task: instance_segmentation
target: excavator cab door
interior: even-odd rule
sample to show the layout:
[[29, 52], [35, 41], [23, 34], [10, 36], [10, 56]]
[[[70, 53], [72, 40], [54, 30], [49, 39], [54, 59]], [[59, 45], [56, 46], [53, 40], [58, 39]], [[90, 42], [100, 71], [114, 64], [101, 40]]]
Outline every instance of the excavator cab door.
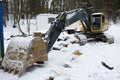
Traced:
[[103, 30], [105, 23], [105, 18], [103, 13], [93, 13], [91, 16], [91, 31], [94, 33], [101, 33]]

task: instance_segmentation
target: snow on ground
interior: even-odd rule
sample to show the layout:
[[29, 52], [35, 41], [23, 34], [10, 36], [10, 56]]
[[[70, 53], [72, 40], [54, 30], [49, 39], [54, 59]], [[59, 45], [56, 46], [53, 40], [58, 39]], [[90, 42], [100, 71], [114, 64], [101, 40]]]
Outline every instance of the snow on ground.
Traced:
[[[115, 42], [114, 44], [110, 44], [99, 42], [90, 42], [83, 46], [81, 46], [78, 44], [72, 44], [68, 42], [68, 47], [61, 47], [63, 48], [59, 51], [60, 50], [53, 50], [49, 52], [48, 57], [49, 55], [49, 60], [42, 65], [34, 65], [28, 69], [27, 70], [21, 77], [17, 77], [17, 75], [15, 75], [5, 72], [2, 71], [4, 70], [0, 70], [0, 80], [47, 80], [51, 77], [55, 78], [53, 79], [56, 80], [120, 80], [120, 41], [120, 28], [119, 26], [120, 24], [111, 24], [111, 26], [107, 32], [106, 30], [106, 33], [111, 35], [114, 36], [115, 40]], [[11, 35], [15, 34], [19, 34], [17, 29], [14, 29], [14, 30], [10, 27], [6, 28], [4, 28], [5, 42], [5, 50], [10, 40], [7, 40]], [[113, 67], [113, 70], [110, 70], [103, 66], [101, 62], [104, 62], [111, 67]], [[79, 50], [82, 54], [83, 55], [76, 55], [72, 54], [75, 50]], [[32, 28], [36, 28], [35, 27], [35, 25], [32, 25]], [[62, 33], [66, 35], [68, 34]], [[31, 29], [33, 30], [35, 29]], [[57, 44], [56, 42], [55, 44]]]

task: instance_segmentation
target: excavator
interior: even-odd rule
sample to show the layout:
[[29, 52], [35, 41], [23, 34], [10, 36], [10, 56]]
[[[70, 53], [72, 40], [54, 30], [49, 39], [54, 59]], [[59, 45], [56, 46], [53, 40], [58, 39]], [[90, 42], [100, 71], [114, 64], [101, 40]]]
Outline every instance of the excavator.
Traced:
[[[105, 18], [105, 14], [100, 12], [98, 13], [93, 13], [91, 16], [90, 20], [88, 21], [91, 23], [88, 24], [83, 20], [78, 21], [77, 24], [77, 28], [80, 29], [76, 31], [81, 33], [79, 34], [78, 34], [75, 36], [79, 38], [79, 40], [81, 40], [80, 44], [83, 45], [88, 41], [91, 40], [97, 41], [108, 42], [110, 44], [114, 43], [114, 38], [111, 36], [107, 34], [103, 33], [104, 32], [108, 30], [108, 25], [109, 25], [107, 20]], [[85, 36], [83, 38], [80, 36]]]
[[[82, 35], [83, 35], [87, 38], [82, 39], [84, 43], [84, 39], [86, 39], [90, 37], [98, 39], [100, 39], [106, 42], [113, 43], [114, 41], [113, 37], [111, 36], [106, 36], [103, 32], [109, 28], [106, 26], [105, 17], [103, 13], [94, 13], [91, 15], [91, 19], [89, 21], [88, 16], [85, 10], [86, 9], [80, 8], [78, 9], [76, 9], [69, 11], [61, 12], [51, 24], [50, 28], [49, 29], [44, 36], [39, 32], [35, 32], [32, 36], [23, 37], [25, 36], [16, 37], [12, 38], [8, 46], [4, 57], [1, 64], [1, 68], [5, 71], [12, 72], [15, 74], [18, 74], [18, 76], [21, 76], [23, 72], [24, 72], [31, 66], [35, 63], [42, 63], [46, 61], [48, 61], [48, 54], [51, 49], [52, 49], [53, 45], [58, 38], [60, 34], [65, 28], [74, 23], [78, 21], [79, 21], [82, 23], [83, 29], [83, 34], [81, 31]], [[77, 35], [80, 39], [79, 35], [80, 34]]]

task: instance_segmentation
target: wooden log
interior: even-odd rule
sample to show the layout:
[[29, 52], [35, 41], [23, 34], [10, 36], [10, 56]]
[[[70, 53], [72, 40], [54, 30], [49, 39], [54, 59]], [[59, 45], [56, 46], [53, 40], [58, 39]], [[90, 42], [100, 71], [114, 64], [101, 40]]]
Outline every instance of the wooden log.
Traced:
[[110, 70], [113, 70], [115, 68], [108, 66], [105, 62], [101, 62], [103, 66]]

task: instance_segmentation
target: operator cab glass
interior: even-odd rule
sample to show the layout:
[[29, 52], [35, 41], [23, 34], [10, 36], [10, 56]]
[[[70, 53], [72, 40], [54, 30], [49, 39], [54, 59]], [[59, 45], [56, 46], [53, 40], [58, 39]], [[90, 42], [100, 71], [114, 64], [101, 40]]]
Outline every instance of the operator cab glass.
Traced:
[[101, 19], [101, 15], [92, 15], [92, 21], [91, 19], [92, 25], [92, 29], [95, 30], [100, 30], [100, 27], [101, 23], [100, 25]]
[[105, 16], [103, 14], [102, 19], [102, 29], [105, 25]]

